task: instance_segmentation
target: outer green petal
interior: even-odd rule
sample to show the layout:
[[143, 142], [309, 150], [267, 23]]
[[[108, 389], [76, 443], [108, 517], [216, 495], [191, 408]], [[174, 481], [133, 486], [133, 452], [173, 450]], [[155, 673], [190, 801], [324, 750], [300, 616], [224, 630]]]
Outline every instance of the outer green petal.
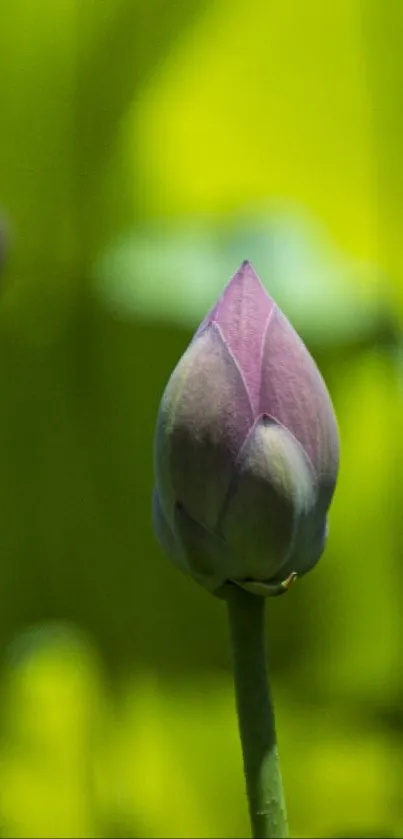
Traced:
[[325, 514], [318, 503], [315, 508], [308, 516], [301, 518], [292, 551], [288, 558], [285, 566], [282, 570], [282, 576], [287, 576], [295, 570], [300, 578], [315, 566], [322, 554], [325, 546], [328, 531], [326, 514]]
[[[230, 547], [241, 561], [242, 576], [231, 579], [244, 579], [262, 582], [282, 578], [282, 570], [293, 551], [301, 524], [314, 511], [317, 489], [315, 473], [304, 451], [291, 433], [268, 417], [262, 417], [255, 424], [240, 454], [238, 468], [221, 523], [220, 531]], [[290, 570], [298, 572], [298, 567]]]
[[181, 552], [176, 542], [174, 533], [165, 515], [157, 488], [154, 488], [152, 502], [152, 518], [153, 528], [158, 541], [162, 549], [167, 556], [184, 571], [187, 571], [187, 567], [181, 555]]
[[175, 536], [181, 552], [181, 561], [185, 564], [187, 572], [197, 581], [214, 594], [219, 594], [236, 567], [228, 548], [223, 541], [217, 537], [204, 527], [193, 520], [181, 506], [177, 506], [174, 516]]

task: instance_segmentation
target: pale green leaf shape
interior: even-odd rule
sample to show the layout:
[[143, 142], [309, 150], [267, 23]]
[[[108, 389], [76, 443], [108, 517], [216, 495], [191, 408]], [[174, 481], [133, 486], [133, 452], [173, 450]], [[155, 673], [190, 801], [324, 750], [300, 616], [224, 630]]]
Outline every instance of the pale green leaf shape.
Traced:
[[249, 213], [235, 218], [224, 227], [205, 220], [170, 227], [156, 225], [148, 229], [130, 232], [110, 244], [94, 266], [94, 283], [97, 294], [116, 315], [123, 318], [139, 317], [151, 320], [172, 322], [192, 329], [201, 320], [237, 266], [246, 258], [251, 259], [267, 288], [298, 331], [311, 340], [325, 344], [368, 339], [382, 331], [389, 318], [386, 301], [382, 296], [385, 286], [376, 266], [356, 261], [338, 250], [322, 229], [305, 215], [282, 211]]

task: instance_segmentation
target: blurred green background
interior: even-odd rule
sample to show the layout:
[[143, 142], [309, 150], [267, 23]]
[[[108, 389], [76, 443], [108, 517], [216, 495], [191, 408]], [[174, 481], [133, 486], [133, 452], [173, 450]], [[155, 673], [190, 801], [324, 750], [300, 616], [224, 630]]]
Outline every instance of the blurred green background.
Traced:
[[153, 431], [159, 400], [167, 379], [200, 319], [243, 259], [249, 259], [316, 357], [334, 399], [343, 443], [340, 479], [330, 517], [330, 539], [316, 571], [268, 609], [268, 630], [279, 739], [292, 837], [403, 836], [403, 562], [403, 359], [401, 337], [403, 314], [403, 6], [400, 0], [340, 0], [331, 6], [315, 0], [48, 0], [3, 0], [0, 7], [0, 203], [5, 228], [0, 316], [0, 642], [1, 646], [0, 835], [7, 837], [243, 837], [249, 829], [233, 698], [225, 608], [170, 566], [157, 547], [150, 525]]

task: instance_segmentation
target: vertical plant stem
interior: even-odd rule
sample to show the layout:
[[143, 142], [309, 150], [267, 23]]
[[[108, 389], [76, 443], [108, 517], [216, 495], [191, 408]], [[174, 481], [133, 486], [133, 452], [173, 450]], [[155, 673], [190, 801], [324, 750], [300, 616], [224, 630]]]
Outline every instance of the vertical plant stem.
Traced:
[[230, 585], [227, 599], [233, 659], [234, 679], [237, 709], [252, 832], [253, 839], [282, 839], [288, 836], [287, 817], [277, 748], [274, 713], [270, 692], [266, 656], [264, 612], [265, 608], [265, 598], [250, 593], [235, 585]]

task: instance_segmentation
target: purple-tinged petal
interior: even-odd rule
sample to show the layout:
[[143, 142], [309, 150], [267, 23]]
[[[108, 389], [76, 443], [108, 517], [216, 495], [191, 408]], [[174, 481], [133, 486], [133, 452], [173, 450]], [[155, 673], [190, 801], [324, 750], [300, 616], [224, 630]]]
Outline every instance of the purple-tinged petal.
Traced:
[[[250, 433], [240, 454], [238, 466], [220, 525], [220, 532], [231, 549], [240, 558], [240, 567], [230, 580], [252, 580], [261, 582], [284, 578], [282, 570], [294, 547], [301, 521], [314, 509], [317, 493], [316, 477], [312, 466], [302, 447], [288, 431], [268, 417], [260, 417]], [[298, 572], [298, 568], [291, 569]]]
[[268, 321], [273, 313], [275, 305], [257, 276], [249, 262], [244, 262], [228, 284], [218, 302], [204, 320], [196, 334], [200, 334], [208, 324], [215, 323], [220, 327], [223, 337], [241, 369], [247, 387], [254, 413], [258, 413], [263, 344]]
[[331, 401], [322, 378], [314, 361], [304, 344], [283, 314], [276, 308], [268, 325], [264, 345], [261, 386], [260, 411], [271, 415], [286, 427], [299, 441], [315, 467], [325, 498], [323, 503], [326, 508], [330, 502], [338, 471], [338, 432]]
[[175, 502], [181, 502], [191, 517], [208, 528], [213, 529], [217, 521], [228, 490], [237, 456], [253, 422], [252, 408], [240, 370], [222, 338], [219, 328], [213, 323], [191, 343], [171, 377], [162, 400], [157, 428], [155, 458], [157, 483], [166, 515], [171, 522]]

